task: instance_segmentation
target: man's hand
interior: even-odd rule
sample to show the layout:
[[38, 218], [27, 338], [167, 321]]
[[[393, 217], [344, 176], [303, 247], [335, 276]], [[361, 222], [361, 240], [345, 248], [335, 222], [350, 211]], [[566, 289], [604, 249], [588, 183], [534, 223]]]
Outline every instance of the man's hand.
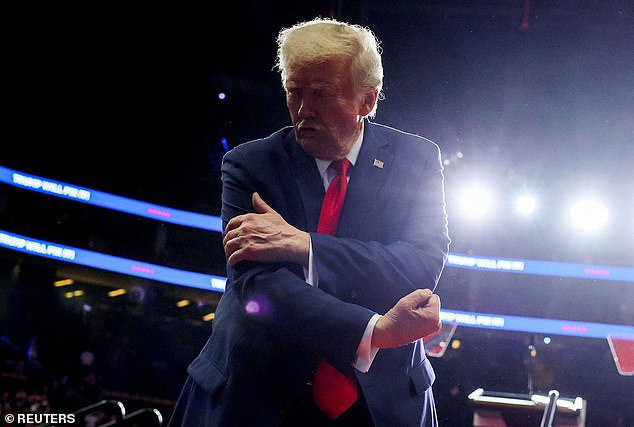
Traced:
[[440, 319], [440, 298], [429, 289], [417, 289], [399, 300], [396, 305], [378, 320], [373, 331], [372, 340], [372, 347], [389, 348], [398, 347], [412, 342], [418, 339], [437, 332], [442, 326]]
[[289, 224], [255, 192], [252, 197], [252, 203], [256, 212], [237, 216], [231, 219], [226, 226], [223, 245], [229, 264], [233, 266], [244, 260], [268, 262], [294, 262], [304, 266], [308, 265], [310, 238], [309, 234], [298, 229]]

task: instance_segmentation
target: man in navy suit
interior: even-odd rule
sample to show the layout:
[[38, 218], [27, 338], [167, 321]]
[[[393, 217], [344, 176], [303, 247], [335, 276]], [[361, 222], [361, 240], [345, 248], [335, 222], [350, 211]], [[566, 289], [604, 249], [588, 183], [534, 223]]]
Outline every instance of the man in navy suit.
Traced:
[[[288, 426], [369, 426], [382, 427], [437, 426], [432, 388], [435, 373], [426, 357], [422, 339], [440, 328], [440, 299], [433, 292], [441, 274], [449, 247], [440, 149], [430, 140], [371, 122], [382, 87], [383, 73], [378, 42], [369, 29], [329, 19], [315, 19], [280, 31], [277, 62], [293, 127], [284, 128], [265, 138], [240, 145], [224, 155], [222, 170], [222, 217], [225, 224], [224, 243], [228, 266], [227, 286], [216, 311], [210, 339], [188, 369], [189, 376], [171, 418], [169, 426]], [[357, 400], [341, 414], [327, 415], [313, 400], [313, 376], [321, 360], [350, 379]], [[322, 202], [332, 177], [331, 162], [346, 158], [350, 165], [345, 177], [347, 188], [335, 234], [317, 232]]]

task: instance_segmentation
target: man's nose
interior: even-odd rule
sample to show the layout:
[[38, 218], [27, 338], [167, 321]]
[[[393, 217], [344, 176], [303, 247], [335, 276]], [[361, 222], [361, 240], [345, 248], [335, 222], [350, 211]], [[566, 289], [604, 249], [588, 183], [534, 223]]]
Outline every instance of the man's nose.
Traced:
[[315, 106], [314, 97], [310, 95], [304, 95], [299, 103], [298, 114], [299, 118], [304, 118], [311, 117], [315, 116]]

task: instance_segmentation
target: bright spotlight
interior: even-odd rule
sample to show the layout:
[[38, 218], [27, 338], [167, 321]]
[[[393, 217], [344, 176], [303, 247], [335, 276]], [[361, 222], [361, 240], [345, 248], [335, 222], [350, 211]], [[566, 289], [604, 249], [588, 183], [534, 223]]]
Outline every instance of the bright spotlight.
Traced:
[[460, 201], [460, 206], [464, 212], [473, 217], [480, 217], [489, 212], [492, 206], [492, 197], [489, 191], [482, 187], [473, 187], [463, 192]]
[[570, 218], [574, 225], [585, 230], [595, 230], [606, 224], [608, 220], [608, 209], [604, 205], [592, 200], [583, 200], [573, 205], [570, 211]]
[[531, 196], [526, 195], [519, 197], [516, 201], [516, 206], [515, 204], [516, 209], [520, 214], [525, 215], [529, 215], [534, 212], [536, 207], [536, 203], [535, 199]]

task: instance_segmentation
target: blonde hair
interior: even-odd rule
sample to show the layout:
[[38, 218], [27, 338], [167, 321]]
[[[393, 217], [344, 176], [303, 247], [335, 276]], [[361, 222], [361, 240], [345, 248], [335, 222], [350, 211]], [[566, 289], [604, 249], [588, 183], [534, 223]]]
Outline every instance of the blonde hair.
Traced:
[[[383, 71], [380, 43], [371, 30], [360, 25], [344, 23], [330, 18], [316, 18], [281, 30], [277, 38], [277, 56], [275, 66], [279, 71], [284, 85], [290, 67], [317, 63], [333, 57], [342, 57], [351, 59], [351, 71], [356, 87], [363, 89], [376, 89], [379, 95], [378, 99], [382, 99]], [[374, 116], [376, 112], [376, 102], [374, 108], [369, 115]]]

